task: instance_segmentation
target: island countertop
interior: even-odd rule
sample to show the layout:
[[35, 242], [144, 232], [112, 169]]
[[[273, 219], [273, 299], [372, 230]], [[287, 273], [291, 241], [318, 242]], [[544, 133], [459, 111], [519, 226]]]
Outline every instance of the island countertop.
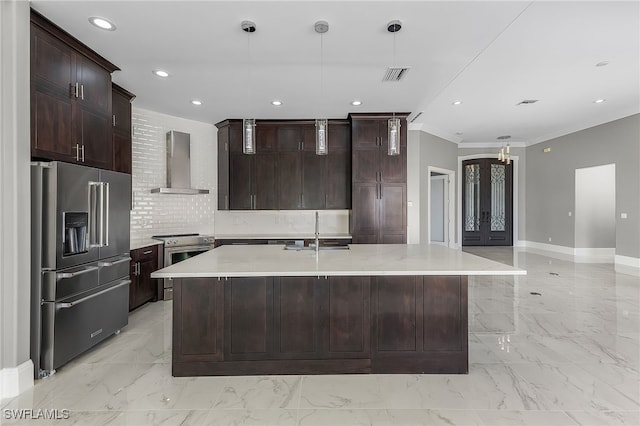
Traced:
[[375, 244], [351, 244], [349, 250], [322, 250], [317, 253], [312, 250], [284, 250], [283, 245], [223, 246], [157, 271], [151, 274], [151, 278], [261, 277], [268, 276], [344, 276], [455, 275], [459, 276], [480, 275], [526, 275], [526, 271], [457, 250], [437, 245]]

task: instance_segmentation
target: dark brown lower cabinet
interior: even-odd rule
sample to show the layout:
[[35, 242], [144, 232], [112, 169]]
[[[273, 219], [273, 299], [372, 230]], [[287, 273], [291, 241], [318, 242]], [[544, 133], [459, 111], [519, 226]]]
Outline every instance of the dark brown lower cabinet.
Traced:
[[129, 311], [130, 311], [148, 302], [157, 300], [157, 280], [150, 277], [151, 273], [159, 269], [158, 245], [131, 250], [130, 254], [132, 259], [130, 265], [130, 277], [131, 281], [129, 293]]
[[247, 277], [223, 279], [213, 278], [174, 279], [173, 324], [173, 376], [220, 375], [371, 373], [468, 373], [467, 338], [467, 277], [424, 277], [420, 276], [358, 277], [331, 276], [327, 277]]

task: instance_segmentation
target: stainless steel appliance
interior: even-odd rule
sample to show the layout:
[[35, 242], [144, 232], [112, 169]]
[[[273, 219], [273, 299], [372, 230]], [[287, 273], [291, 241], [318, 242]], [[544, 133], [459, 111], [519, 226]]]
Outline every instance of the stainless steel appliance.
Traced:
[[190, 157], [190, 134], [173, 130], [166, 133], [166, 162], [167, 166], [166, 177], [166, 187], [152, 189], [151, 193], [172, 194], [209, 194], [209, 189], [199, 189], [191, 188]]
[[36, 379], [54, 374], [55, 369], [121, 329], [128, 323], [130, 213], [131, 197], [131, 180], [130, 175], [61, 162], [31, 163], [31, 236], [32, 242], [31, 265], [31, 355], [35, 368]]
[[[164, 267], [166, 267], [210, 250], [214, 248], [215, 238], [212, 236], [205, 236], [197, 234], [177, 234], [173, 235], [160, 235], [151, 237], [164, 242]], [[171, 300], [173, 297], [173, 286], [171, 280], [165, 279], [163, 284], [164, 288], [163, 295], [164, 300]]]

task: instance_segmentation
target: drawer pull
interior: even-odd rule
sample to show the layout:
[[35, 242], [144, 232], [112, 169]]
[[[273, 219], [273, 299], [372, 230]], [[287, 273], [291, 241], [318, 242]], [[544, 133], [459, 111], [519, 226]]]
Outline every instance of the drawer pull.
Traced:
[[147, 250], [149, 251], [145, 251], [144, 250], [143, 255], [147, 255], [152, 253], [154, 251], [152, 250]]
[[91, 299], [108, 292], [120, 287], [130, 284], [132, 282], [129, 280], [125, 280], [118, 284], [109, 288], [93, 294], [77, 300], [70, 302], [56, 303], [56, 308], [61, 309], [67, 309]]
[[132, 260], [130, 256], [129, 258], [128, 256], [115, 261], [107, 262], [100, 262], [97, 264], [101, 267], [106, 267], [113, 266], [120, 263], [127, 262]]
[[57, 273], [56, 276], [57, 279], [62, 279], [71, 278], [90, 272], [100, 269], [98, 267], [94, 266], [92, 266], [79, 271], [73, 272]]

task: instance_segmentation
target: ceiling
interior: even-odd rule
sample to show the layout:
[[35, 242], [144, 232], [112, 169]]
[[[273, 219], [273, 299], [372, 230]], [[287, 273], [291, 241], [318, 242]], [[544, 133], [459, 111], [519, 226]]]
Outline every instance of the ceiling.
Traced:
[[[31, 6], [121, 68], [112, 79], [137, 95], [134, 106], [212, 124], [228, 118], [288, 119], [299, 118], [345, 118], [349, 112], [411, 112], [410, 119], [423, 112], [410, 126], [464, 145], [496, 143], [499, 136], [510, 135], [512, 145], [527, 145], [640, 112], [640, 2], [636, 1], [340, 1], [77, 1], [31, 0]], [[381, 82], [388, 66], [406, 66], [411, 68], [401, 82]], [[88, 23], [89, 16], [105, 17], [117, 25], [116, 31], [103, 31]], [[322, 37], [313, 30], [315, 21], [326, 20], [331, 28]], [[243, 19], [256, 22], [257, 31], [249, 35], [239, 28]], [[388, 21], [400, 19], [403, 29], [394, 35], [386, 30]], [[154, 69], [165, 69], [171, 75], [164, 79], [152, 75]], [[535, 104], [516, 105], [524, 99], [538, 100]], [[203, 101], [201, 106], [191, 105], [192, 98]], [[362, 106], [351, 106], [351, 100], [362, 100]], [[272, 99], [284, 102], [280, 107], [271, 105]], [[606, 67], [595, 65], [608, 60]]]

